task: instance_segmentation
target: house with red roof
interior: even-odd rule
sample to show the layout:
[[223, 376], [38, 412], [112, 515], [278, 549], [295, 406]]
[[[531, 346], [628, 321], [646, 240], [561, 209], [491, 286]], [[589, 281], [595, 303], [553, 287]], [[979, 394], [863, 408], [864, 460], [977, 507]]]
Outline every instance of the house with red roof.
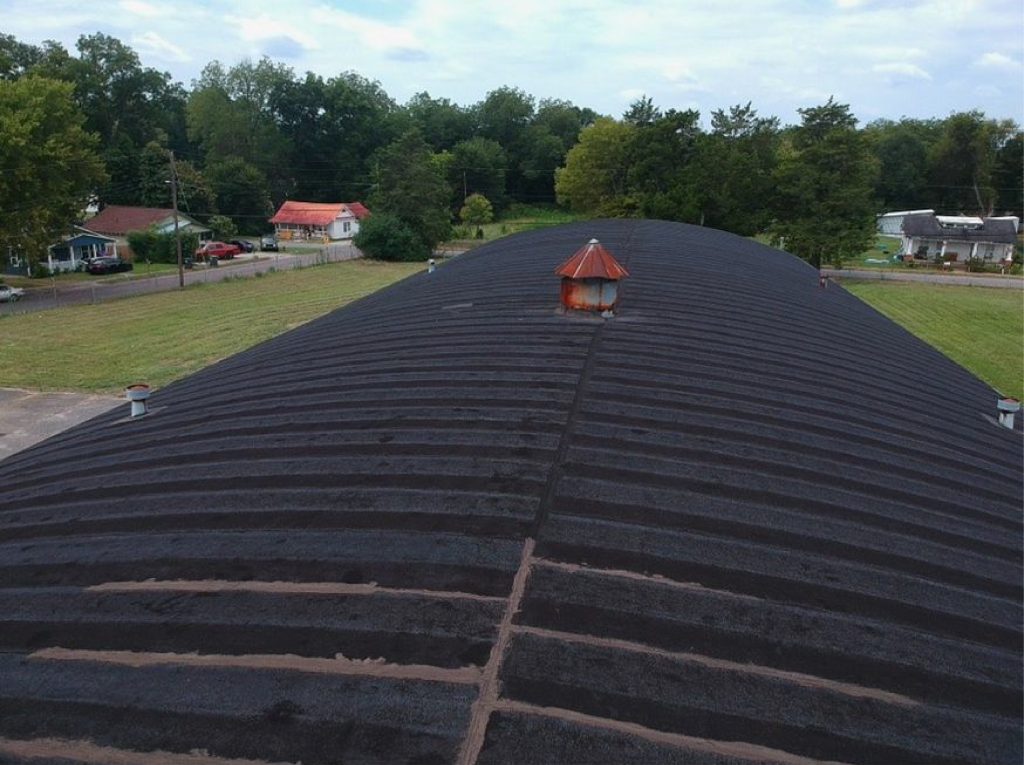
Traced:
[[293, 200], [284, 202], [269, 222], [274, 224], [278, 238], [284, 240], [330, 240], [351, 239], [359, 230], [359, 223], [370, 214], [369, 210], [359, 202], [337, 203], [320, 203]]
[[[161, 233], [174, 233], [174, 209], [113, 205], [109, 205], [85, 223], [90, 232], [113, 238], [115, 242], [111, 249], [115, 255], [120, 248], [128, 251], [127, 235], [133, 232], [154, 229]], [[182, 233], [196, 234], [201, 241], [212, 237], [212, 231], [189, 216], [179, 211], [177, 215], [178, 219], [178, 227]]]

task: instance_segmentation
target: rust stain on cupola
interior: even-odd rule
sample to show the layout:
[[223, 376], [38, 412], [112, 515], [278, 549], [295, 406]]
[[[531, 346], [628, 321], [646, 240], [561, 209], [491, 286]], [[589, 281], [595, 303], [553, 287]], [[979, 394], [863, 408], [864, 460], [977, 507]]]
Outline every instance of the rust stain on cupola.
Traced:
[[617, 281], [630, 275], [600, 243], [597, 239], [592, 239], [554, 272], [563, 277], [561, 287], [561, 302], [569, 310], [599, 311], [611, 316], [618, 299]]

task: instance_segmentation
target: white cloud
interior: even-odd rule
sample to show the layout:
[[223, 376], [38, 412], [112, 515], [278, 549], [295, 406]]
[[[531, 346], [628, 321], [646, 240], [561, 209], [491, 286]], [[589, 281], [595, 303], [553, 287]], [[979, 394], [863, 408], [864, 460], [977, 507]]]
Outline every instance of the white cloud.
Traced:
[[[790, 0], [740, 0], [711, 4], [684, 3], [677, 0], [509, 0], [393, 0], [360, 4], [343, 0], [182, 0], [171, 6], [152, 0], [3, 0], [4, 31], [32, 44], [54, 38], [73, 51], [78, 36], [102, 31], [133, 44], [146, 65], [169, 69], [175, 78], [187, 83], [213, 58], [229, 66], [244, 58], [267, 53], [301, 73], [309, 70], [328, 78], [350, 69], [377, 81], [400, 103], [422, 90], [467, 106], [501, 85], [517, 86], [538, 98], [562, 97], [606, 114], [620, 115], [639, 94], [648, 94], [660, 109], [679, 108], [696, 101], [706, 119], [711, 110], [749, 101], [760, 111], [793, 123], [797, 109], [823, 102], [831, 94], [859, 115], [929, 117], [977, 107], [997, 117], [1024, 118], [1021, 101], [1006, 84], [1000, 97], [976, 90], [980, 74], [1020, 73], [1024, 44], [1019, 34], [1020, 0], [817, 0], [795, 4]], [[914, 87], [890, 87], [911, 81]]]
[[872, 71], [881, 74], [898, 75], [906, 78], [927, 80], [931, 80], [932, 76], [926, 71], [917, 65], [905, 62], [891, 62], [893, 63], [877, 64], [872, 67]]
[[974, 66], [985, 68], [998, 69], [1008, 71], [1014, 71], [1021, 68], [1021, 63], [1006, 55], [996, 52], [988, 52], [977, 58], [973, 63]]
[[161, 7], [149, 4], [140, 0], [122, 0], [119, 4], [122, 10], [135, 15], [147, 18], [155, 18], [163, 15], [167, 15], [168, 11], [165, 7]]
[[192, 57], [182, 48], [168, 41], [155, 32], [150, 31], [133, 37], [131, 43], [143, 56], [149, 54], [161, 59], [183, 63], [192, 61]]

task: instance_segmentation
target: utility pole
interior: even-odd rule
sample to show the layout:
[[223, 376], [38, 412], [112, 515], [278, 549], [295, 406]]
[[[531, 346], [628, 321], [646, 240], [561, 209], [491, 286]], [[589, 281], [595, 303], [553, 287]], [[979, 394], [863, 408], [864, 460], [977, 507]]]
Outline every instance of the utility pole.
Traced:
[[170, 179], [173, 213], [173, 218], [177, 260], [179, 280], [179, 288], [184, 289], [184, 267], [183, 263], [181, 239], [179, 225], [177, 195], [177, 181], [175, 164], [174, 151], [170, 149], [169, 153], [171, 180]]

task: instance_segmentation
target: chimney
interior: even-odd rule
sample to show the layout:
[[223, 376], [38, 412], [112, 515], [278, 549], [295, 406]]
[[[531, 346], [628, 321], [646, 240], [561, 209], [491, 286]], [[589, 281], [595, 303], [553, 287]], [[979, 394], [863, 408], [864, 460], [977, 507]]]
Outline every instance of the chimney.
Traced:
[[125, 390], [126, 394], [126, 399], [131, 403], [131, 417], [134, 418], [144, 416], [148, 411], [147, 401], [150, 396], [151, 392], [149, 385], [140, 383], [128, 386]]
[[997, 404], [998, 416], [999, 424], [1007, 428], [1013, 430], [1015, 415], [1020, 409], [1020, 401], [1014, 398], [1008, 397], [999, 400]]
[[630, 275], [596, 239], [592, 239], [554, 272], [562, 277], [561, 290], [561, 301], [565, 309], [598, 312], [607, 318], [613, 316], [618, 297], [617, 290], [617, 281]]

